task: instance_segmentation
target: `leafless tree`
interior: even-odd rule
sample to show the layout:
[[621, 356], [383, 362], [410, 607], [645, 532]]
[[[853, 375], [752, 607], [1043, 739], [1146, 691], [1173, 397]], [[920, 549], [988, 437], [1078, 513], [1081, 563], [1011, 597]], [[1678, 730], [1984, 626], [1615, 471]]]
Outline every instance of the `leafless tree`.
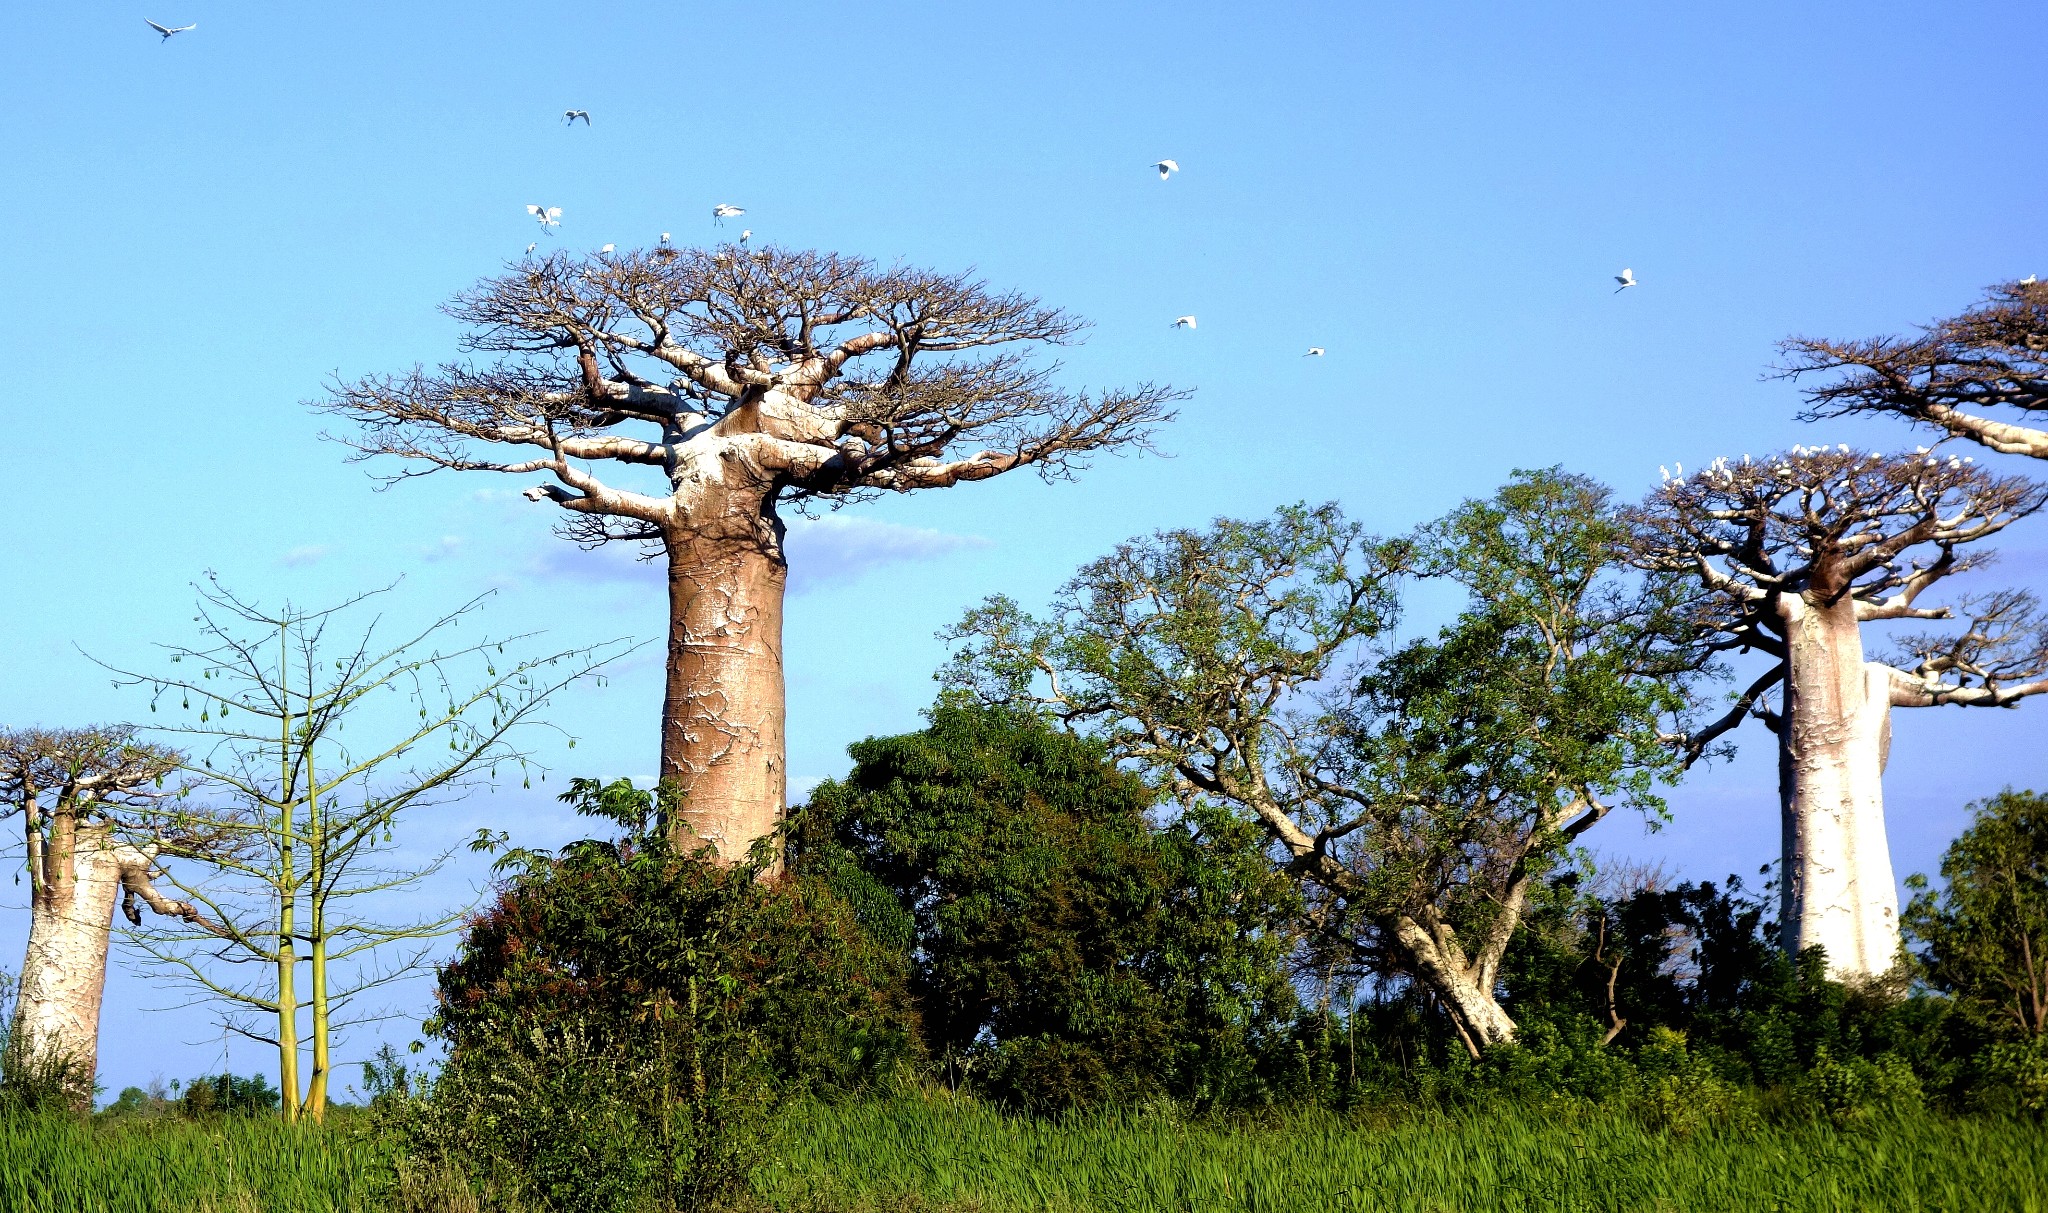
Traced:
[[1795, 337], [1780, 346], [1788, 360], [1780, 371], [1785, 378], [1827, 375], [1825, 383], [1807, 389], [1807, 421], [1855, 413], [1888, 414], [2006, 453], [2048, 460], [2048, 428], [2022, 423], [2048, 415], [2048, 284], [2030, 280], [1991, 287], [1982, 301], [1959, 315], [1926, 326], [1914, 337], [1882, 337], [1853, 342]]
[[[567, 512], [558, 533], [586, 547], [625, 540], [668, 563], [670, 622], [659, 770], [688, 797], [675, 827], [737, 857], [776, 828], [785, 810], [783, 653], [784, 507], [831, 506], [880, 492], [946, 487], [1030, 466], [1049, 478], [1068, 474], [1091, 453], [1143, 446], [1182, 394], [1153, 384], [1088, 396], [1055, 386], [1056, 367], [1032, 361], [1029, 349], [1073, 341], [1084, 325], [1023, 295], [996, 293], [970, 277], [891, 267], [829, 253], [729, 247], [532, 258], [458, 296], [445, 310], [468, 327], [462, 346], [486, 360], [338, 384], [319, 407], [358, 425], [346, 440], [364, 457], [393, 455], [414, 465], [393, 478], [446, 468], [550, 476], [524, 493]], [[597, 476], [598, 462], [651, 474], [643, 490]]]
[[[1716, 720], [1675, 741], [1694, 758], [1750, 715], [1762, 719], [1779, 737], [1783, 846], [1781, 923], [1787, 950], [1824, 945], [1834, 975], [1867, 978], [1890, 970], [1898, 954], [1897, 899], [1884, 831], [1881, 785], [1893, 707], [2006, 706], [2048, 689], [2048, 646], [2033, 596], [2013, 590], [1955, 603], [1970, 622], [1961, 632], [1905, 638], [1899, 655], [1866, 660], [1863, 624], [1880, 620], [1950, 620], [1956, 610], [1922, 600], [1934, 583], [1985, 563], [1992, 553], [1965, 551], [2048, 502], [2048, 489], [1984, 471], [1962, 457], [1798, 447], [1756, 462], [1720, 460], [1688, 478], [1670, 480], [1637, 511], [1637, 559], [1643, 566], [1695, 584], [1698, 622], [1724, 651], [1757, 651], [1775, 659]], [[1771, 710], [1765, 697], [1781, 683], [1780, 707]]]
[[122, 832], [123, 818], [146, 810], [161, 794], [160, 785], [180, 767], [176, 752], [137, 741], [125, 725], [61, 730], [0, 730], [0, 800], [22, 819], [31, 898], [31, 926], [21, 977], [12, 1045], [68, 1083], [81, 1106], [90, 1106], [112, 919], [117, 895], [130, 922], [141, 922], [140, 902], [161, 914], [204, 926], [206, 921], [190, 904], [163, 896], [152, 884], [159, 843]]

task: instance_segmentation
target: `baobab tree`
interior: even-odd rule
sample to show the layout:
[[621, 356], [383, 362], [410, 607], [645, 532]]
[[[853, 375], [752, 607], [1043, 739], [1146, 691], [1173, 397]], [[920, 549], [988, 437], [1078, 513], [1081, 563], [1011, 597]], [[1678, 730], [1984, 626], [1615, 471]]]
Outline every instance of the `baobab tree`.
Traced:
[[[736, 859], [777, 827], [785, 812], [783, 643], [784, 509], [833, 506], [871, 494], [946, 487], [1027, 467], [1061, 477], [1094, 452], [1143, 447], [1181, 394], [1152, 384], [1094, 395], [1066, 391], [1027, 351], [1076, 339], [1083, 324], [1024, 295], [997, 293], [968, 277], [892, 267], [828, 253], [728, 247], [531, 258], [459, 295], [445, 310], [468, 327], [462, 347], [488, 360], [338, 384], [321, 407], [358, 425], [345, 439], [362, 455], [406, 459], [414, 472], [452, 469], [550, 477], [523, 492], [566, 513], [557, 533], [586, 547], [628, 541], [668, 565], [669, 631], [659, 773], [685, 796], [672, 828]], [[642, 488], [599, 477], [593, 463], [649, 473]]]
[[61, 1084], [80, 1107], [90, 1107], [113, 914], [118, 897], [130, 922], [141, 923], [140, 906], [203, 927], [209, 924], [191, 904], [163, 896], [153, 885], [160, 844], [145, 833], [132, 833], [162, 795], [161, 784], [179, 769], [181, 758], [175, 751], [137, 741], [126, 725], [91, 728], [0, 730], [0, 802], [22, 818], [30, 893], [31, 927], [20, 979], [18, 1009], [10, 1043], [19, 1061]]
[[[1824, 946], [1832, 975], [1860, 979], [1890, 971], [1900, 950], [1896, 889], [1885, 836], [1881, 785], [1894, 707], [2007, 706], [2048, 689], [2048, 640], [2033, 596], [2013, 590], [1933, 606], [1923, 598], [1936, 583], [1986, 562], [1989, 552], [1967, 550], [2048, 502], [2048, 490], [2019, 478], [1989, 474], [1964, 457], [1918, 453], [1887, 455], [1804, 446], [1754, 462], [1721, 460], [1687, 478], [1667, 480], [1637, 511], [1637, 562], [1695, 586], [1698, 624], [1722, 651], [1753, 650], [1775, 659], [1717, 720], [1676, 740], [1694, 756], [1752, 715], [1761, 718], [1779, 738], [1782, 815], [1781, 925], [1787, 951]], [[1959, 610], [1969, 621], [1959, 632], [1905, 637], [1888, 660], [1867, 659], [1863, 625], [1884, 620], [1948, 620]], [[1780, 707], [1771, 710], [1766, 697], [1782, 683]]]
[[2023, 423], [2048, 416], [2048, 285], [2031, 279], [1994, 286], [1975, 307], [1922, 328], [1918, 336], [1842, 341], [1796, 337], [1780, 345], [1788, 360], [1780, 372], [1786, 378], [1829, 377], [1806, 391], [1808, 421], [1857, 413], [1893, 415], [2000, 452], [2048, 460], [2048, 428]]

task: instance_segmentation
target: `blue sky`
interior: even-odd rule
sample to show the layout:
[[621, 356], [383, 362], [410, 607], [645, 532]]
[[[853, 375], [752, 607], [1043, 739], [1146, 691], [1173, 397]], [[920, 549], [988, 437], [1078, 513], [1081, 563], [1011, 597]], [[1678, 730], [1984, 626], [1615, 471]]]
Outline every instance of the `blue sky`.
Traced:
[[[1069, 485], [1021, 477], [863, 506], [798, 534], [788, 636], [792, 775], [803, 782], [841, 771], [849, 741], [915, 726], [942, 652], [932, 633], [988, 592], [1039, 603], [1075, 566], [1132, 533], [1332, 497], [1379, 530], [1404, 530], [1528, 467], [1562, 463], [1639, 496], [1665, 464], [1821, 440], [1894, 447], [1920, 440], [1889, 425], [1799, 425], [1793, 389], [1760, 378], [1780, 337], [1890, 332], [1964, 306], [1985, 283], [2048, 270], [2048, 163], [2026, 80], [2048, 29], [2039, 4], [1407, 5], [1361, 4], [353, 5], [346, 9], [181, 1], [8, 6], [0, 35], [0, 160], [9, 183], [0, 320], [11, 515], [0, 553], [0, 722], [70, 724], [141, 715], [80, 654], [146, 662], [151, 641], [188, 638], [190, 582], [209, 568], [252, 597], [317, 604], [404, 573], [400, 612], [421, 613], [489, 588], [496, 631], [544, 629], [555, 646], [660, 633], [659, 588], [626, 562], [576, 558], [502, 478], [441, 476], [379, 493], [302, 405], [325, 381], [450, 357], [456, 332], [435, 306], [536, 239], [525, 203], [563, 207], [560, 245], [712, 240], [711, 205], [741, 204], [757, 239], [978, 272], [1094, 321], [1064, 372], [1078, 386], [1161, 380], [1197, 391], [1154, 458], [1108, 459]], [[1902, 714], [1887, 789], [1898, 870], [1929, 869], [1971, 798], [2040, 780], [2044, 706]], [[1598, 844], [1710, 879], [1769, 860], [1778, 838], [1769, 750], [1754, 733], [1737, 763], [1698, 774], [1674, 795], [1677, 823], [1655, 837], [1617, 820]], [[122, 959], [109, 989], [101, 1078], [110, 1088], [218, 1068], [224, 1046], [203, 1008], [145, 1012], [175, 1001]], [[645, 659], [601, 693], [565, 700], [558, 715], [585, 739], [567, 773], [638, 773], [652, 767], [659, 682]], [[538, 846], [572, 829], [538, 792], [476, 799], [416, 823], [419, 846], [501, 823]], [[2043, 585], [2048, 527], [2012, 529], [1999, 579]], [[0, 884], [0, 964], [20, 955], [23, 892]], [[388, 1033], [405, 1040], [426, 1004], [414, 987]], [[459, 902], [478, 874], [467, 868], [428, 895]], [[162, 44], [142, 19], [199, 27]], [[1144, 166], [1163, 156], [1185, 170], [1164, 185]], [[237, 1069], [267, 1064], [258, 1049], [233, 1045]], [[1624, 265], [1643, 286], [1612, 293]]]

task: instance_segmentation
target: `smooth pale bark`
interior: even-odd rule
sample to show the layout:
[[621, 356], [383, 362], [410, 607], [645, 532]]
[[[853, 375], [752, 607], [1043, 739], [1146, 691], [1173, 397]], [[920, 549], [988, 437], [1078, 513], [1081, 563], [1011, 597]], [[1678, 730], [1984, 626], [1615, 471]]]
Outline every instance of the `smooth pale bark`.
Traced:
[[31, 928], [21, 973], [15, 1033], [31, 1057], [61, 1061], [84, 1085], [78, 1098], [89, 1105], [91, 1076], [96, 1072], [97, 1041], [115, 902], [124, 888], [161, 909], [189, 913], [191, 907], [159, 898], [147, 883], [156, 852], [116, 840], [106, 823], [75, 824], [57, 814], [45, 862], [47, 872], [31, 901]]
[[735, 494], [665, 538], [669, 569], [670, 631], [661, 745], [661, 777], [675, 782], [684, 793], [679, 819], [670, 827], [679, 840], [692, 838], [710, 843], [727, 863], [743, 860], [755, 842], [773, 832], [783, 819], [786, 803], [783, 614], [788, 569], [782, 551], [783, 528], [763, 494]]
[[1427, 906], [1415, 914], [1396, 917], [1391, 934], [1407, 954], [1423, 984], [1434, 993], [1453, 1019], [1470, 1054], [1476, 1059], [1485, 1048], [1513, 1041], [1519, 1029], [1496, 998], [1501, 961], [1527, 903], [1528, 877], [1518, 874], [1499, 901], [1498, 914], [1469, 956], [1454, 929]]
[[1855, 601], [1845, 593], [1836, 602], [1816, 604], [1807, 596], [1785, 596], [1778, 611], [1786, 646], [1786, 677], [1780, 730], [1784, 858], [1780, 881], [1782, 942], [1791, 954], [1816, 945], [1825, 947], [1830, 977], [1840, 980], [1864, 980], [1891, 970], [1899, 953], [1898, 903], [1883, 814], [1882, 778], [1889, 747], [1891, 670], [1865, 659]]

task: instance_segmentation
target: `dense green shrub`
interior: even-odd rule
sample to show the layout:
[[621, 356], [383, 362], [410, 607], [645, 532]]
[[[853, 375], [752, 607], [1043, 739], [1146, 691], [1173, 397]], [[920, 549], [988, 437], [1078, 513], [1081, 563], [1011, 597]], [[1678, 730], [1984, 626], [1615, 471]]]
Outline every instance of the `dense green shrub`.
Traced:
[[924, 1047], [948, 1074], [1010, 1105], [1040, 1111], [1166, 1096], [1200, 1106], [1228, 1106], [1256, 1098], [1260, 1052], [1283, 1037], [1297, 1002], [1281, 965], [1292, 943], [1293, 893], [1260, 853], [1260, 833], [1222, 811], [1198, 804], [1165, 813], [1153, 788], [1107, 761], [1101, 748], [1025, 713], [941, 703], [921, 732], [857, 743], [851, 775], [816, 788], [795, 832], [794, 864], [830, 881], [858, 906], [874, 934], [904, 949]]
[[409, 1110], [416, 1166], [460, 1170], [489, 1199], [580, 1211], [694, 1207], [730, 1196], [756, 1165], [769, 1111], [793, 1091], [850, 1088], [887, 1073], [906, 1048], [899, 957], [868, 942], [850, 909], [817, 879], [791, 875], [762, 880], [760, 862], [729, 866], [669, 849], [654, 826], [656, 801], [628, 785], [576, 781], [568, 797], [579, 809], [628, 824], [624, 840], [577, 843], [556, 860], [529, 863], [467, 927], [456, 957], [441, 970], [433, 1032], [450, 1050], [427, 1098]]
[[1902, 917], [1910, 937], [1921, 945], [1919, 956], [1930, 984], [1953, 995], [1960, 1007], [2004, 1037], [2026, 1040], [2048, 1036], [2048, 796], [2009, 790], [1973, 806], [1973, 822], [1945, 851], [1940, 868], [1945, 883], [1939, 891], [1928, 890], [1925, 877], [1913, 876], [1907, 882], [1918, 890]]

